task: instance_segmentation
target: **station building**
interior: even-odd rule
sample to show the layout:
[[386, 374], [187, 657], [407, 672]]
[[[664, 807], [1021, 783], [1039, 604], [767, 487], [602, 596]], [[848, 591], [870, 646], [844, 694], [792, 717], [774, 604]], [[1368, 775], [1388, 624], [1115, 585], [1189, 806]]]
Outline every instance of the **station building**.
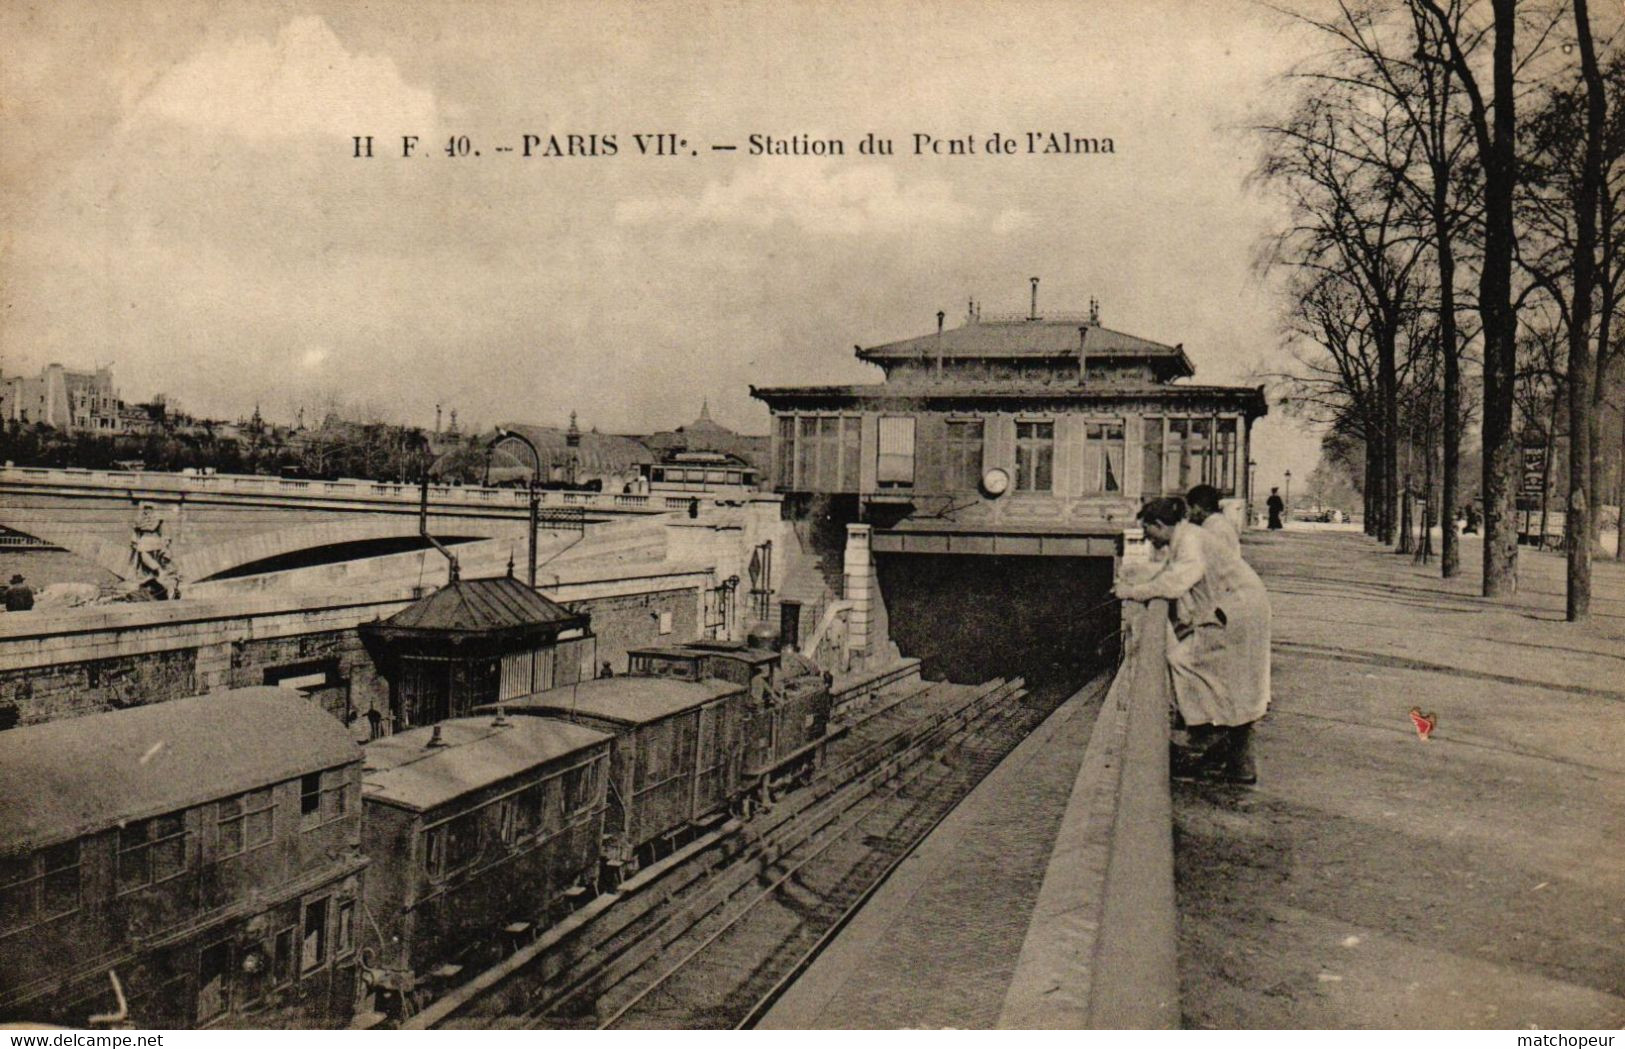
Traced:
[[0, 1021], [48, 1022], [80, 1028], [97, 1022], [151, 1028], [343, 1026], [349, 1020], [356, 997], [364, 866], [360, 851], [362, 753], [340, 722], [292, 690], [261, 685], [0, 732]]
[[[857, 350], [856, 357], [883, 370], [883, 382], [859, 385], [751, 388], [772, 412], [771, 487], [785, 497], [786, 513], [807, 522], [809, 534], [847, 545], [848, 587], [876, 620], [882, 603], [907, 603], [888, 616], [907, 655], [911, 640], [944, 653], [976, 644], [984, 611], [960, 606], [985, 587], [988, 596], [1033, 591], [1046, 599], [1026, 610], [999, 598], [1008, 631], [1033, 630], [1053, 637], [1084, 600], [1092, 605], [1109, 589], [1110, 571], [1144, 499], [1211, 483], [1228, 497], [1245, 498], [1251, 423], [1268, 411], [1262, 388], [1193, 384], [1195, 367], [1184, 349], [1104, 327], [1095, 306], [1083, 314], [1040, 315], [1035, 307], [1026, 315], [984, 319], [974, 309], [961, 326], [932, 333]], [[869, 590], [861, 576], [871, 557], [880, 588]], [[1056, 558], [1077, 559], [1077, 572], [1058, 576]], [[966, 674], [999, 669], [979, 664]], [[1067, 600], [1057, 590], [1076, 586]]]

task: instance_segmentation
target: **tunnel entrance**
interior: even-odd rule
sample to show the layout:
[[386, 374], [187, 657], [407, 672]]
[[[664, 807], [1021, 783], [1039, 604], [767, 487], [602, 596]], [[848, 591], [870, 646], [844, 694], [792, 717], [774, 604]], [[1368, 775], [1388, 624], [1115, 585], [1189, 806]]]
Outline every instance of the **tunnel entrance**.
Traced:
[[997, 677], [1023, 676], [1031, 687], [1060, 691], [1074, 690], [1115, 662], [1120, 612], [1110, 593], [1113, 574], [1112, 558], [911, 554], [876, 554], [877, 568], [890, 622], [890, 633], [903, 655], [921, 658], [924, 677], [969, 683]]

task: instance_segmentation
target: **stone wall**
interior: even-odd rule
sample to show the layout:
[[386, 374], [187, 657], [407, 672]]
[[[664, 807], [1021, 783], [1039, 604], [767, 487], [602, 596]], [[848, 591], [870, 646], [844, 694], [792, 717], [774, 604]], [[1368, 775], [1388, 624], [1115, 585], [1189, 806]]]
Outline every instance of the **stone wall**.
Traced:
[[[313, 698], [338, 716], [384, 706], [389, 688], [360, 640], [358, 625], [403, 609], [412, 596], [398, 592], [348, 597], [281, 595], [276, 602], [260, 597], [194, 604], [184, 602], [0, 615], [0, 728], [46, 722], [228, 688], [269, 683], [286, 676], [326, 676], [326, 682], [310, 686]], [[708, 569], [688, 568], [622, 578], [573, 579], [549, 590], [550, 596], [589, 613], [598, 637], [598, 660], [623, 673], [628, 647], [695, 639], [701, 632], [702, 589], [712, 583]]]

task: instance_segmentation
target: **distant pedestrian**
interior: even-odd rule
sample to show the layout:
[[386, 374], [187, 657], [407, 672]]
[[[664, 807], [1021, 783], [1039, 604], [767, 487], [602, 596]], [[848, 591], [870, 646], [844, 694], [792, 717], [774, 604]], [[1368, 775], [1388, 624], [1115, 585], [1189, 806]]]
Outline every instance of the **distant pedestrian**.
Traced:
[[14, 574], [11, 578], [9, 587], [5, 590], [4, 603], [6, 611], [12, 612], [33, 610], [34, 604], [34, 592], [26, 583], [23, 574]]
[[1479, 514], [1474, 504], [1468, 504], [1464, 510], [1465, 525], [1464, 528], [1464, 534], [1470, 534], [1477, 535], [1479, 531]]
[[604, 661], [601, 666], [599, 674], [599, 678], [612, 678], [616, 675], [610, 662]]
[[1277, 488], [1271, 488], [1271, 493], [1266, 503], [1269, 515], [1268, 526], [1269, 530], [1283, 530], [1283, 514], [1285, 510], [1285, 503], [1279, 495]]

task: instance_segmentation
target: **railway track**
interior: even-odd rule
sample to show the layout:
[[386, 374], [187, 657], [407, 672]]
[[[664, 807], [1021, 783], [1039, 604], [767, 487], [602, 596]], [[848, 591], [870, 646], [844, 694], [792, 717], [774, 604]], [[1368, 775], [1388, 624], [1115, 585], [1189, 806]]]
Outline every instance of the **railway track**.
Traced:
[[1028, 699], [1020, 679], [975, 686], [932, 684], [892, 690], [848, 722], [813, 783], [779, 799], [772, 809], [748, 821], [729, 820], [633, 877], [616, 896], [601, 897], [550, 929], [542, 938], [404, 1022], [403, 1027], [727, 1027], [751, 1020], [759, 1003], [771, 1000], [909, 851], [1055, 704]]
[[717, 1028], [750, 1026], [761, 1015], [908, 854], [1033, 726], [1018, 690], [1009, 704], [990, 708], [955, 732], [937, 753], [926, 755], [768, 865], [665, 949], [646, 971], [640, 970], [597, 997], [594, 1017], [598, 1028]]

